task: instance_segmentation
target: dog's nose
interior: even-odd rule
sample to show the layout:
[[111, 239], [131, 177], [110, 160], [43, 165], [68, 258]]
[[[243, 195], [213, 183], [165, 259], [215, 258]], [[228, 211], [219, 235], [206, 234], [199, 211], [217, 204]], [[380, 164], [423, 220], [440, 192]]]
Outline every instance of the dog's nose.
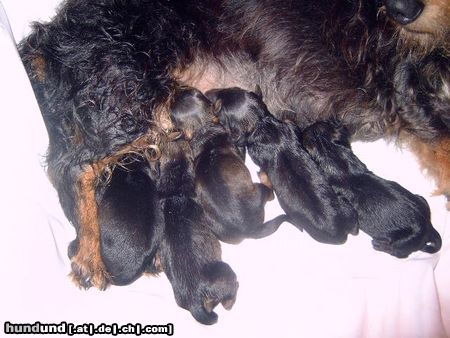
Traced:
[[423, 11], [424, 5], [421, 1], [415, 0], [385, 0], [385, 4], [388, 15], [399, 23], [403, 25], [409, 24], [417, 19]]

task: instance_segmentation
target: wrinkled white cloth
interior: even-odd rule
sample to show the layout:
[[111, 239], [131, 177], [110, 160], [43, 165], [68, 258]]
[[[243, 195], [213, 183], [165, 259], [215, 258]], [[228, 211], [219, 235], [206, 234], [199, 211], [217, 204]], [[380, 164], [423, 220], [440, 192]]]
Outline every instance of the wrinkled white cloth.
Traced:
[[[378, 175], [398, 182], [410, 190], [426, 197], [432, 210], [432, 222], [443, 237], [443, 249], [437, 254], [414, 253], [407, 259], [401, 260], [373, 250], [368, 236], [362, 233], [339, 246], [320, 244], [307, 235], [286, 223], [272, 236], [259, 240], [247, 240], [236, 246], [223, 244], [223, 260], [230, 264], [238, 276], [240, 284], [237, 301], [230, 313], [218, 307], [219, 323], [209, 327], [198, 324], [189, 313], [176, 305], [167, 277], [143, 277], [127, 287], [110, 287], [107, 291], [78, 290], [67, 277], [70, 267], [66, 252], [68, 243], [74, 238], [74, 231], [61, 210], [56, 193], [48, 181], [44, 170], [47, 135], [34, 95], [17, 53], [12, 35], [19, 41], [28, 31], [29, 21], [39, 19], [47, 20], [53, 12], [58, 0], [33, 1], [4, 0], [3, 4], [11, 22], [11, 32], [5, 11], [0, 10], [0, 101], [2, 121], [0, 128], [2, 150], [0, 160], [0, 187], [2, 191], [0, 238], [1, 277], [0, 282], [0, 321], [2, 336], [4, 322], [19, 323], [99, 323], [112, 324], [140, 323], [144, 325], [174, 323], [175, 337], [396, 337], [446, 337], [450, 329], [450, 248], [449, 217], [443, 197], [432, 197], [433, 185], [421, 172], [412, 154], [384, 141], [354, 144], [355, 153]], [[266, 206], [266, 218], [270, 219], [282, 212], [277, 202], [273, 201]], [[252, 163], [248, 163], [254, 175], [257, 169]]]

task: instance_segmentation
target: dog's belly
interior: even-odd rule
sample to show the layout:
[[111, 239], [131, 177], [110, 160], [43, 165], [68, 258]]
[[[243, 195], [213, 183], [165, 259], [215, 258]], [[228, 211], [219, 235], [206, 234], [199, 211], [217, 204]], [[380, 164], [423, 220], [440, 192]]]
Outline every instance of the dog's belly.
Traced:
[[291, 112], [302, 120], [303, 112], [296, 110], [292, 102], [292, 97], [289, 98], [285, 89], [286, 85], [281, 85], [275, 81], [276, 75], [273, 71], [263, 68], [243, 53], [240, 55], [235, 53], [234, 55], [208, 56], [196, 57], [194, 61], [182, 69], [176, 69], [172, 74], [179, 84], [193, 87], [203, 92], [214, 89], [237, 87], [250, 91], [255, 91], [258, 85], [262, 90], [264, 101], [271, 113], [278, 118], [286, 117], [286, 112]]
[[207, 55], [205, 56], [197, 56], [192, 63], [182, 69], [176, 69], [172, 74], [179, 84], [193, 87], [203, 92], [213, 89], [220, 88], [239, 87], [248, 90], [254, 90], [257, 83], [259, 84], [255, 78], [258, 71], [254, 63], [236, 55], [222, 56], [218, 58]]

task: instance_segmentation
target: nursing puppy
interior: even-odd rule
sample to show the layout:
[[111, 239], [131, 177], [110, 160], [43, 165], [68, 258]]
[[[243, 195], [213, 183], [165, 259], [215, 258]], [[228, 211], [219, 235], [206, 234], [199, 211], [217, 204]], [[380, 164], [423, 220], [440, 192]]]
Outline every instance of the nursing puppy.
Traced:
[[163, 229], [159, 204], [154, 176], [147, 161], [142, 160], [132, 163], [125, 168], [119, 166], [115, 168], [109, 181], [97, 190], [98, 212], [101, 234], [101, 250], [102, 258], [110, 277], [110, 282], [116, 285], [123, 285], [131, 283], [145, 271], [152, 272], [159, 272], [156, 255], [161, 242]]
[[383, 251], [399, 258], [404, 258], [414, 251], [420, 250], [429, 253], [436, 253], [441, 248], [441, 238], [439, 234], [433, 227], [430, 220], [430, 210], [425, 198], [413, 194], [395, 182], [383, 179], [370, 172], [352, 151], [349, 141], [349, 134], [345, 128], [326, 122], [317, 122], [303, 131], [303, 144], [322, 170], [331, 186], [353, 205], [357, 211], [360, 229], [368, 234], [373, 238], [372, 243], [376, 250]]
[[254, 183], [237, 147], [233, 145], [228, 133], [213, 114], [220, 108], [220, 100], [214, 105], [198, 90], [191, 88], [185, 88], [178, 90], [172, 110], [172, 116], [175, 126], [182, 131], [189, 143], [192, 151], [194, 160], [195, 186], [198, 197], [208, 219], [208, 225], [220, 240], [230, 243], [238, 243], [246, 238], [260, 238], [270, 235], [278, 229], [282, 222], [286, 220], [286, 215], [281, 215], [270, 221], [264, 223], [264, 206], [267, 201], [273, 199], [273, 192], [271, 188], [261, 183]]
[[160, 173], [157, 183], [157, 191], [159, 195], [165, 224], [164, 233], [161, 249], [161, 260], [162, 266], [172, 286], [177, 304], [183, 308], [189, 310], [195, 319], [204, 324], [212, 324], [216, 322], [218, 317], [213, 308], [220, 303], [227, 309], [231, 309], [235, 301], [238, 287], [236, 276], [228, 264], [221, 261], [221, 250], [220, 243], [209, 228], [202, 207], [196, 202], [193, 168], [188, 144], [182, 140], [177, 141], [165, 142], [160, 160]]
[[336, 195], [314, 161], [303, 148], [299, 140], [300, 130], [292, 124], [281, 122], [272, 116], [265, 105], [257, 94], [237, 88], [228, 88], [209, 91], [205, 94], [214, 102], [220, 101], [221, 107], [218, 113], [219, 118], [229, 131], [234, 142], [240, 146], [246, 146], [249, 154], [253, 161], [265, 172], [272, 183], [280, 204], [292, 223], [299, 229], [305, 229], [312, 237], [321, 242], [333, 244], [340, 244], [346, 241], [348, 233], [357, 233], [356, 215], [353, 209]]

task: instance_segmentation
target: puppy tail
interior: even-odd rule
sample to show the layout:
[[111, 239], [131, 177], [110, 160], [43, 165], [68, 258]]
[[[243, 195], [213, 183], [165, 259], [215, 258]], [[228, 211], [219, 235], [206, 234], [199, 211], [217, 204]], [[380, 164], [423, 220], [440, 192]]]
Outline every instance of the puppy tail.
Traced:
[[428, 236], [428, 240], [424, 247], [421, 250], [421, 251], [432, 254], [438, 252], [441, 248], [442, 244], [442, 240], [440, 235], [437, 231], [436, 229], [432, 228]]
[[284, 214], [276, 217], [275, 218], [264, 223], [253, 232], [249, 237], [254, 239], [258, 239], [266, 237], [272, 234], [276, 231], [277, 231], [280, 226], [283, 222], [288, 222], [290, 218], [289, 217], [288, 215]]

